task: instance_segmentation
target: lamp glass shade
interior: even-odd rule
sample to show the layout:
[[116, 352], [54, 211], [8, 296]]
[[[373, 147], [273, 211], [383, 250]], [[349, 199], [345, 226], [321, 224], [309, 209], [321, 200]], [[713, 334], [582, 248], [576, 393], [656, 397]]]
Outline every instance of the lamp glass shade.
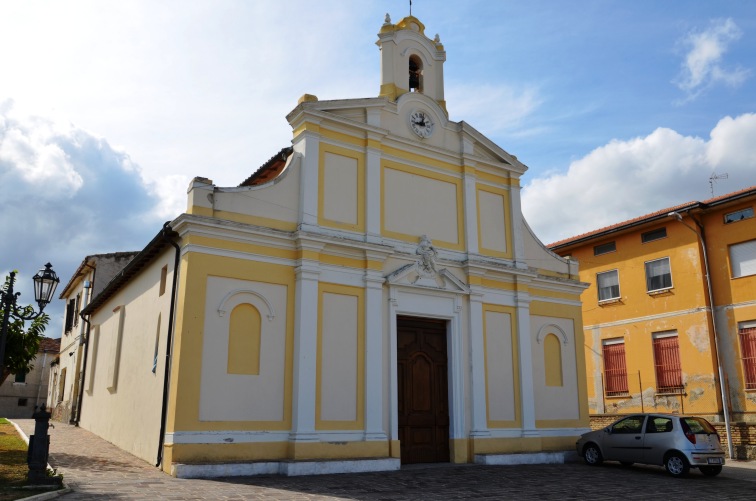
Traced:
[[56, 273], [52, 270], [50, 263], [47, 263], [44, 268], [40, 269], [33, 277], [35, 294], [35, 299], [41, 310], [51, 301], [57, 286], [59, 282], [59, 278]]

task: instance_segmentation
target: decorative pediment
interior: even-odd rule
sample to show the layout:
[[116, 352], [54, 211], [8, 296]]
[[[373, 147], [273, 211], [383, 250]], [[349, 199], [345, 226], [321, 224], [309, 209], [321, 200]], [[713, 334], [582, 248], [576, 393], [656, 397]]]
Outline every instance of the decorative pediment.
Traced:
[[406, 264], [385, 277], [388, 284], [439, 290], [460, 294], [470, 294], [470, 289], [466, 284], [446, 269], [439, 269], [437, 265], [437, 253], [430, 239], [423, 234], [416, 250], [418, 257], [414, 263]]

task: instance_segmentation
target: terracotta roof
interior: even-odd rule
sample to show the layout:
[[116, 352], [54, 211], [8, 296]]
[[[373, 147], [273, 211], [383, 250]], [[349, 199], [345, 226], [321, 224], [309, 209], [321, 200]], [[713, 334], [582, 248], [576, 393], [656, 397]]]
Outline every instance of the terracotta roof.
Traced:
[[239, 185], [239, 187], [260, 185], [269, 181], [277, 177], [283, 169], [289, 156], [293, 153], [293, 147], [285, 147], [273, 156], [260, 167], [249, 177]]
[[58, 353], [60, 350], [60, 338], [56, 339], [47, 338], [46, 337], [41, 338], [38, 351], [45, 352], [51, 352]]
[[554, 251], [560, 248], [583, 241], [590, 240], [595, 237], [617, 232], [635, 226], [661, 219], [667, 219], [669, 212], [689, 211], [693, 209], [703, 209], [732, 201], [749, 196], [756, 195], [756, 186], [752, 186], [741, 190], [702, 201], [693, 201], [684, 203], [631, 219], [555, 242], [547, 245], [550, 250]]

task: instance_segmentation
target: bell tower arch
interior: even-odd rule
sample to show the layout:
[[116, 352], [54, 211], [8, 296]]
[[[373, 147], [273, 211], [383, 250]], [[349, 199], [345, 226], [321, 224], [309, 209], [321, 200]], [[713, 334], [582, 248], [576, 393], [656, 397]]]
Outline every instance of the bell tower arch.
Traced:
[[446, 59], [446, 53], [438, 35], [431, 39], [425, 35], [425, 26], [414, 16], [405, 17], [396, 24], [392, 24], [388, 13], [386, 19], [378, 35], [379, 39], [376, 43], [379, 47], [381, 54], [381, 81], [380, 96], [384, 96], [393, 101], [405, 93], [414, 92], [421, 93], [436, 101], [445, 110], [443, 71], [443, 64]]

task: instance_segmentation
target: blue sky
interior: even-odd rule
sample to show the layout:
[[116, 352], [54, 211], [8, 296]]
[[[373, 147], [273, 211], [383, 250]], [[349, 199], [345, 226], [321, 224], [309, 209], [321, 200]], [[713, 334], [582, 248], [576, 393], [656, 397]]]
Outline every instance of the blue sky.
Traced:
[[[111, 0], [55, 1], [0, 2], [0, 217], [6, 232], [19, 238], [0, 240], [0, 272], [20, 270], [24, 297], [31, 299], [30, 277], [45, 261], [51, 261], [65, 282], [86, 254], [141, 249], [162, 226], [184, 209], [187, 183], [194, 175], [212, 178], [218, 186], [235, 186], [292, 139], [285, 117], [304, 92], [325, 99], [374, 97], [379, 89], [379, 53], [374, 41], [387, 11], [395, 22], [408, 14], [408, 1], [302, 0], [275, 1], [185, 0], [115, 2]], [[446, 49], [445, 92], [451, 120], [465, 120], [530, 167], [523, 179], [523, 210], [535, 233], [547, 243], [682, 202], [709, 198], [711, 173], [729, 175], [715, 184], [715, 196], [756, 184], [756, 3], [745, 1], [447, 1], [413, 0], [413, 14], [425, 24], [428, 36], [438, 33]], [[58, 324], [63, 308], [55, 305], [51, 309]]]

